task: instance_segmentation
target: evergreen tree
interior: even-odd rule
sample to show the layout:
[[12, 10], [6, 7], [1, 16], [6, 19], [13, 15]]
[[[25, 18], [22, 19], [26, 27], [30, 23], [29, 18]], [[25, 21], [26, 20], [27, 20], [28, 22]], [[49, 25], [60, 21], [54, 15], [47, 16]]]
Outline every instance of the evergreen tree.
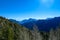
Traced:
[[35, 25], [34, 24], [32, 35], [33, 33], [33, 40], [42, 40], [42, 36], [41, 36], [37, 26]]

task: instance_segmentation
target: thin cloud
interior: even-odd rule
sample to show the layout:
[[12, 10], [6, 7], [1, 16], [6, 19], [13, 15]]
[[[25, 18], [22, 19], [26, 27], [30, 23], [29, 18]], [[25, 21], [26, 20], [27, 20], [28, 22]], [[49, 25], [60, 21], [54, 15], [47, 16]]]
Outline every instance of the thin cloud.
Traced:
[[53, 5], [54, 1], [55, 0], [41, 0], [41, 4], [45, 7], [49, 8]]

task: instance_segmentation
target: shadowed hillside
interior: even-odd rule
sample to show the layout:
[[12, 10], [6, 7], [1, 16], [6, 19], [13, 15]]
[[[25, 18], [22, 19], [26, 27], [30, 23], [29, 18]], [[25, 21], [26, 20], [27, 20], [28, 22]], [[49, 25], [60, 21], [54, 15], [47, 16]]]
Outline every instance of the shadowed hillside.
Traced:
[[42, 19], [37, 20], [35, 19], [36, 20], [31, 19], [32, 21], [29, 20], [29, 19], [25, 21], [27, 22], [23, 21], [21, 22], [23, 23], [19, 23], [22, 25], [28, 28], [28, 29], [32, 29], [35, 23], [36, 26], [37, 24], [38, 29], [42, 31], [50, 31], [52, 27], [54, 29], [55, 29], [59, 26], [60, 22], [60, 17], [54, 17], [54, 18]]
[[29, 30], [29, 29], [22, 26], [21, 25], [8, 20], [9, 19], [3, 18], [5, 17], [0, 17], [0, 40], [60, 40], [60, 26], [57, 26], [59, 27], [54, 30], [52, 27], [51, 30], [49, 32], [41, 31], [39, 31], [38, 27], [35, 25], [33, 25], [33, 30]]

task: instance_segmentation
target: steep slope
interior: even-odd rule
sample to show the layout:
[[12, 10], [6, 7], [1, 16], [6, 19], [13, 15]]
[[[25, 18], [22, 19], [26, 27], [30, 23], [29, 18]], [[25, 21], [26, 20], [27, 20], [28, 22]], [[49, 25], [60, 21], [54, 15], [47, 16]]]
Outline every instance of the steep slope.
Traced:
[[10, 19], [8, 20], [14, 23], [20, 24], [20, 22], [13, 19]]
[[40, 36], [40, 34], [39, 30], [35, 27], [34, 26], [34, 30], [30, 30], [24, 27], [19, 24], [12, 22], [9, 20], [3, 17], [0, 17], [0, 40], [42, 40], [42, 38], [44, 37]]
[[[39, 31], [38, 27], [36, 27], [38, 26], [34, 24], [33, 26], [33, 30], [30, 30], [22, 26], [21, 25], [11, 21], [3, 17], [0, 17], [0, 40], [60, 40], [60, 25], [54, 30], [52, 27], [51, 30], [49, 32], [43, 31]], [[29, 25], [29, 27], [30, 27], [30, 26]]]
[[[0, 40], [21, 40], [22, 39], [23, 40], [23, 37], [24, 37], [23, 32], [25, 32], [26, 31], [27, 32], [28, 30], [27, 28], [25, 28], [19, 24], [16, 23], [14, 23], [8, 20], [8, 19], [5, 19], [4, 17], [0, 17]], [[21, 36], [21, 37], [20, 36]], [[22, 37], [23, 36], [23, 37]]]

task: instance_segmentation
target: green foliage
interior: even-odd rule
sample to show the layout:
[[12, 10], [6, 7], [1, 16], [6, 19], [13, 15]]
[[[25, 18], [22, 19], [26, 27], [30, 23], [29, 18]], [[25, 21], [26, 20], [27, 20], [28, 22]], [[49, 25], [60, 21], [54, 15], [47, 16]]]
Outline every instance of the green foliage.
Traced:
[[60, 40], [60, 25], [58, 29], [57, 27], [57, 30], [53, 30], [53, 29], [49, 31], [51, 32], [46, 32], [40, 31], [42, 32], [39, 31], [36, 25], [34, 25], [33, 30], [30, 30], [16, 23], [14, 23], [10, 21], [9, 20], [2, 17], [0, 17], [0, 40]]
[[[19, 31], [21, 30], [18, 30], [22, 28], [22, 27], [19, 25], [15, 23], [10, 22], [9, 20], [2, 17], [0, 17], [0, 40], [19, 40], [19, 34], [20, 36]], [[21, 28], [20, 28], [20, 27], [21, 27]]]

